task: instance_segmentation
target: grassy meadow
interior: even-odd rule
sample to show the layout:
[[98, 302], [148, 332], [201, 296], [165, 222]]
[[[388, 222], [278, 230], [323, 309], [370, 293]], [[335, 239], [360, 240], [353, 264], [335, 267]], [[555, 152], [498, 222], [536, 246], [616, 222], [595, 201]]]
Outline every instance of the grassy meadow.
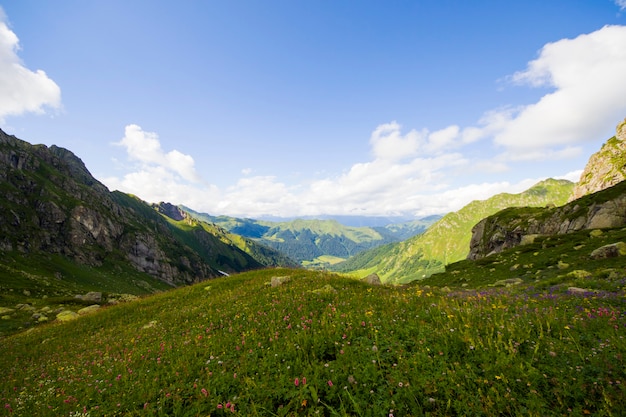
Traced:
[[[622, 415], [626, 407], [626, 326], [624, 280], [614, 280], [601, 291], [571, 292], [561, 286], [542, 288], [524, 284], [506, 288], [496, 287], [445, 289], [415, 285], [400, 287], [374, 287], [337, 275], [304, 270], [268, 269], [217, 279], [106, 308], [66, 323], [49, 323], [0, 340], [0, 403], [3, 416], [231, 416], [327, 416], [574, 415]], [[287, 282], [271, 287], [272, 277], [287, 277]]]

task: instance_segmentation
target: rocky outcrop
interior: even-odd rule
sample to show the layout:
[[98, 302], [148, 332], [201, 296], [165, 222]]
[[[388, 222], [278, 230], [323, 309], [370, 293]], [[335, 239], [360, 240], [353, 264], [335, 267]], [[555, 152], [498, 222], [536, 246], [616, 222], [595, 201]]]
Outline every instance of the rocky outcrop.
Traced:
[[153, 205], [158, 212], [176, 221], [181, 221], [188, 217], [188, 214], [177, 206], [170, 203], [165, 202], [161, 202], [161, 203]]
[[473, 228], [468, 259], [479, 259], [493, 253], [520, 245], [524, 241], [533, 241], [526, 236], [539, 235], [553, 235], [570, 233], [587, 229], [613, 228], [626, 226], [626, 180], [614, 186], [593, 194], [586, 196], [560, 207], [550, 208], [512, 208], [503, 210], [482, 220]]
[[382, 285], [380, 278], [377, 274], [373, 273], [361, 279], [361, 281], [367, 284], [375, 286], [379, 286]]
[[626, 179], [626, 118], [616, 127], [616, 135], [608, 140], [599, 151], [591, 156], [574, 190], [570, 202], [581, 197], [604, 189], [612, 186]]

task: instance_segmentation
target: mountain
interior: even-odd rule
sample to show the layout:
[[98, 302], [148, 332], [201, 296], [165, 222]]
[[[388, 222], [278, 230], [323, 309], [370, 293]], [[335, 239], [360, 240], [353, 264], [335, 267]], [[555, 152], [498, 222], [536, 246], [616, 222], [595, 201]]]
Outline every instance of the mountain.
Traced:
[[626, 179], [626, 118], [616, 127], [616, 135], [605, 142], [599, 151], [591, 156], [578, 182], [570, 199], [572, 201], [585, 195], [599, 191], [616, 184]]
[[[131, 292], [139, 292], [162, 287], [159, 282], [168, 286], [186, 285], [223, 274], [288, 263], [285, 257], [268, 248], [257, 248], [258, 244], [247, 240], [239, 242], [231, 235], [209, 225], [165, 215], [136, 197], [118, 192], [111, 192], [91, 175], [81, 160], [70, 151], [56, 146], [32, 145], [0, 130], [0, 187], [4, 198], [0, 202], [0, 271], [15, 271], [27, 265], [38, 265], [26, 275], [38, 274], [43, 278], [56, 277], [55, 287], [60, 288], [66, 282], [66, 289], [88, 288], [114, 291], [118, 285]], [[130, 281], [138, 284], [128, 288], [125, 277]], [[37, 292], [45, 291], [40, 283]], [[88, 276], [99, 277], [91, 282]]]
[[626, 226], [626, 181], [622, 181], [616, 185], [595, 193], [587, 195], [560, 207], [538, 208], [508, 208], [482, 220], [473, 228], [468, 259], [480, 259], [491, 254], [495, 253], [524, 244], [533, 243], [538, 237], [568, 234], [584, 230], [618, 228]]
[[458, 211], [446, 215], [434, 224], [424, 233], [399, 243], [392, 244], [362, 253], [343, 263], [336, 265], [334, 271], [349, 272], [362, 276], [372, 273], [377, 273], [383, 281], [390, 283], [404, 283], [425, 278], [434, 273], [443, 271], [445, 265], [465, 258], [468, 253], [472, 227], [483, 218], [504, 208], [515, 206], [537, 207], [564, 204], [572, 192], [574, 184], [565, 180], [548, 179], [519, 194], [502, 193], [483, 201], [473, 201]]
[[212, 216], [208, 214], [196, 212], [186, 207], [180, 207], [197, 219], [214, 224], [228, 231], [254, 240], [259, 243], [273, 248], [308, 267], [327, 267], [331, 264], [349, 258], [362, 251], [392, 242], [396, 242], [423, 232], [439, 218], [435, 216], [403, 223], [397, 223], [376, 227], [356, 227], [344, 225], [335, 220], [305, 219], [298, 219], [282, 222], [237, 218], [225, 216]]

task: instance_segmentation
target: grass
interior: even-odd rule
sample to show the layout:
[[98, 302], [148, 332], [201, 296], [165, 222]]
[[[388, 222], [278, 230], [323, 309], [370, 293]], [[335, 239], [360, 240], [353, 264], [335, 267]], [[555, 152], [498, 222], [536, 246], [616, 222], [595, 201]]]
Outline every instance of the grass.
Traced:
[[[85, 303], [75, 298], [76, 294], [84, 294], [91, 291], [102, 292], [105, 299], [120, 299], [120, 294], [142, 295], [172, 289], [168, 285], [147, 274], [136, 271], [126, 263], [117, 261], [113, 258], [99, 267], [92, 267], [77, 264], [60, 255], [28, 255], [5, 252], [0, 262], [0, 308], [8, 308], [15, 310], [9, 313], [0, 314], [0, 337], [43, 324], [45, 320], [32, 319], [33, 314], [42, 314], [52, 320], [51, 312], [61, 309], [76, 311], [81, 308], [85, 307]], [[29, 307], [20, 310], [15, 307], [26, 303]]]
[[[624, 280], [610, 279], [602, 291], [577, 294], [524, 284], [508, 288], [438, 289], [433, 286], [371, 287], [349, 278], [314, 271], [271, 269], [221, 278], [111, 307], [64, 324], [53, 323], [2, 339], [0, 346], [0, 404], [5, 415], [91, 415], [217, 416], [222, 415], [267, 416], [321, 415], [327, 416], [486, 415], [620, 415], [626, 407], [626, 339]], [[268, 284], [273, 276], [290, 276], [290, 281], [274, 288]]]

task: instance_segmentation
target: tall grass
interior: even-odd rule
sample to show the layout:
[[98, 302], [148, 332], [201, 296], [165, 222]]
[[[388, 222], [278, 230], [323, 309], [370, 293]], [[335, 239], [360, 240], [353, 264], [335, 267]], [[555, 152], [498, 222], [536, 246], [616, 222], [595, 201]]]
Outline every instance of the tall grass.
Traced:
[[[625, 293], [619, 288], [580, 295], [532, 287], [444, 292], [415, 286], [402, 288], [374, 287], [333, 275], [307, 271], [265, 270], [223, 278], [109, 308], [69, 323], [43, 326], [2, 340], [0, 347], [0, 404], [5, 415], [33, 416], [124, 415], [192, 416], [223, 415], [264, 416], [321, 415], [327, 416], [486, 415], [620, 415], [626, 408], [626, 340]], [[268, 285], [272, 276], [289, 276], [292, 280], [276, 288]]]

